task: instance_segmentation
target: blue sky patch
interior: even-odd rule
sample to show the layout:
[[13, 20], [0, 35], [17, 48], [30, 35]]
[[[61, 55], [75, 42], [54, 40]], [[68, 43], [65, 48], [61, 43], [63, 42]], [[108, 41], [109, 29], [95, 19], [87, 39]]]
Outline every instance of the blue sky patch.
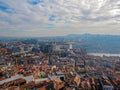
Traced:
[[12, 13], [13, 11], [8, 5], [2, 2], [0, 2], [0, 10], [7, 13]]
[[6, 11], [8, 9], [7, 5], [3, 4], [5, 3], [0, 2], [0, 10], [2, 11]]
[[36, 5], [44, 1], [42, 0], [29, 0], [29, 3], [33, 5]]
[[56, 17], [55, 15], [51, 15], [49, 18], [49, 21], [55, 21]]

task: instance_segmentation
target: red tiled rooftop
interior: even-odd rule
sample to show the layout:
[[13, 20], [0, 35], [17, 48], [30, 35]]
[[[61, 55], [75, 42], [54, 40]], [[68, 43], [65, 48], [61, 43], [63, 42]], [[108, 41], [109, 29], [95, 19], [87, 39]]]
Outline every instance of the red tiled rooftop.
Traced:
[[32, 81], [32, 82], [27, 83], [21, 86], [22, 87], [24, 87], [35, 86], [35, 82]]
[[46, 87], [44, 85], [43, 87], [36, 89], [39, 90], [46, 90]]
[[9, 90], [19, 90], [16, 88], [20, 88], [16, 86], [12, 86], [7, 89]]

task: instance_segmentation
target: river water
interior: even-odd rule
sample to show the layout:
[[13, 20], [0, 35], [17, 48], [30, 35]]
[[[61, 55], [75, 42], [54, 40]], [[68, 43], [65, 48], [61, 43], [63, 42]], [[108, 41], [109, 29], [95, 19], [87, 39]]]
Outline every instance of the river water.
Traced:
[[105, 55], [106, 56], [120, 56], [120, 54], [115, 54], [103, 53], [88, 53], [88, 55], [101, 56]]

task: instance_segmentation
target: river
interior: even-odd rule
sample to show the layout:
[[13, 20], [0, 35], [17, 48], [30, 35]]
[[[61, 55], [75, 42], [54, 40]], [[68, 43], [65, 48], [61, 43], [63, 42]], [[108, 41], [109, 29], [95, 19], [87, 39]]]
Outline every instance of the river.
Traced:
[[106, 56], [120, 56], [120, 54], [115, 54], [103, 53], [88, 53], [88, 55], [101, 56], [105, 55]]

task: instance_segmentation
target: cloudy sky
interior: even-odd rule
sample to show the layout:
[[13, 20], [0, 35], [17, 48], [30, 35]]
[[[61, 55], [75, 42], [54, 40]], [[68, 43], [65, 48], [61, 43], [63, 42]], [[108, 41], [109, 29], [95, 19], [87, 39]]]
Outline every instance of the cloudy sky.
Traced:
[[92, 33], [93, 34], [115, 34], [120, 35], [120, 0], [0, 0], [0, 36], [16, 36], [20, 37], [27, 36], [46, 36], [74, 34]]

